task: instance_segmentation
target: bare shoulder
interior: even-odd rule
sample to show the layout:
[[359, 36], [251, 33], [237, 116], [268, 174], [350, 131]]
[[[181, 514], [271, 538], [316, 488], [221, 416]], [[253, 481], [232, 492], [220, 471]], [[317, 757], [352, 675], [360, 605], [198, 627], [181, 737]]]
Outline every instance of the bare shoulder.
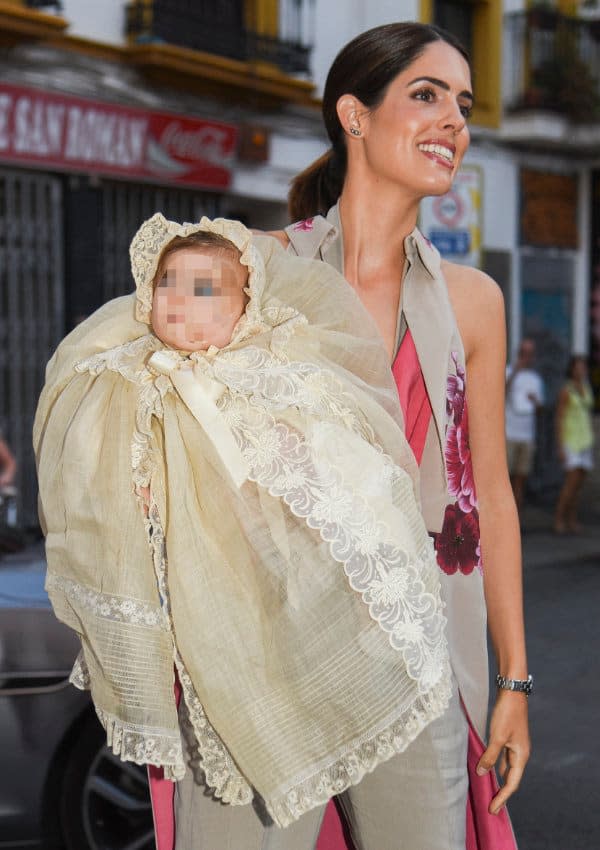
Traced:
[[479, 269], [454, 263], [442, 261], [442, 270], [448, 286], [451, 297], [472, 299], [476, 299], [476, 303], [483, 305], [488, 305], [493, 308], [495, 304], [500, 307], [503, 303], [503, 296], [499, 286], [489, 275]]
[[505, 333], [505, 322], [504, 299], [500, 287], [490, 276], [478, 269], [449, 262], [442, 261], [442, 270], [448, 286], [449, 296], [466, 349], [471, 351], [490, 334]]
[[263, 231], [256, 229], [252, 229], [251, 232], [256, 235], [263, 236], [270, 236], [274, 238], [286, 249], [287, 249], [290, 240], [286, 233], [282, 230], [278, 231]]

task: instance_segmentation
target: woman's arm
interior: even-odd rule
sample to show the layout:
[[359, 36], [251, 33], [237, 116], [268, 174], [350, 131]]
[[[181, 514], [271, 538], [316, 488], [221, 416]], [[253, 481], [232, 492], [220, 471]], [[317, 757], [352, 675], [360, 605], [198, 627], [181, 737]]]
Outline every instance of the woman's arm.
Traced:
[[[469, 436], [479, 508], [482, 558], [489, 629], [496, 657], [498, 672], [509, 678], [526, 679], [528, 674], [524, 632], [520, 536], [518, 516], [507, 471], [504, 422], [506, 335], [503, 298], [498, 286], [488, 277], [477, 270], [444, 264], [450, 293], [465, 347], [467, 366], [466, 392], [469, 411]], [[499, 770], [506, 783], [491, 804], [490, 811], [497, 812], [519, 785], [530, 751], [527, 706], [527, 697], [521, 693], [502, 690], [498, 694], [491, 720], [489, 746], [480, 761], [479, 770], [486, 772], [501, 758]]]

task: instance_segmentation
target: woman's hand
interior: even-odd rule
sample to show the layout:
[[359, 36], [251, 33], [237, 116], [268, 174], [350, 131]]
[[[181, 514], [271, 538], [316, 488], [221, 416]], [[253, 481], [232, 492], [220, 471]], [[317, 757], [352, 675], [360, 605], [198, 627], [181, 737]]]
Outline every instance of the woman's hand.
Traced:
[[528, 725], [528, 706], [527, 697], [522, 693], [499, 689], [496, 701], [491, 718], [489, 743], [478, 764], [477, 773], [483, 776], [498, 763], [498, 773], [504, 785], [490, 803], [489, 812], [496, 815], [519, 786], [530, 754], [530, 741]]

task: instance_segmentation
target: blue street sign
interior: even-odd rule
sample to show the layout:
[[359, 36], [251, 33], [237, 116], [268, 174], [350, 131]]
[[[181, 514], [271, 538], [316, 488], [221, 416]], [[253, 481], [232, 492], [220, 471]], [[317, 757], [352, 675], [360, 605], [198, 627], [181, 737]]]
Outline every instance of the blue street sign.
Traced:
[[469, 254], [471, 249], [471, 235], [469, 231], [433, 230], [428, 235], [430, 240], [439, 251], [442, 256], [461, 256]]

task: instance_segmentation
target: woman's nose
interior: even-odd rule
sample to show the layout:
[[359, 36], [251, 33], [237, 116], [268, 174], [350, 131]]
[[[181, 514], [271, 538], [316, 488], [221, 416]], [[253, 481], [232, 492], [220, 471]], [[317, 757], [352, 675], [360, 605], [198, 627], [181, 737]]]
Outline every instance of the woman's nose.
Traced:
[[442, 115], [440, 122], [443, 128], [452, 130], [457, 135], [466, 125], [466, 118], [461, 110], [461, 106], [456, 102], [450, 102]]

